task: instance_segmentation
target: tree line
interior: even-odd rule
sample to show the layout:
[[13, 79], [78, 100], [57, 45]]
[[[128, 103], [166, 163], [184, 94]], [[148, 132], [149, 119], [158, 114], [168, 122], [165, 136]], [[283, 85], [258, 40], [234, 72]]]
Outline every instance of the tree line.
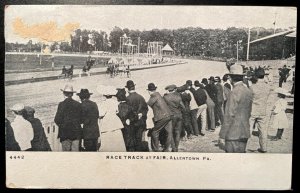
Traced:
[[[248, 29], [242, 28], [230, 27], [226, 29], [204, 29], [200, 27], [189, 27], [176, 29], [172, 30], [170, 29], [134, 30], [126, 28], [123, 29], [119, 27], [115, 26], [109, 35], [104, 31], [89, 30], [83, 29], [77, 29], [71, 36], [71, 42], [55, 42], [50, 44], [50, 50], [53, 51], [59, 47], [60, 51], [70, 52], [105, 51], [115, 53], [119, 52], [120, 46], [120, 37], [126, 34], [126, 36], [131, 38], [133, 44], [137, 45], [140, 41], [140, 53], [145, 53], [147, 50], [148, 42], [159, 41], [163, 42], [163, 45], [169, 44], [174, 50], [175, 55], [180, 56], [193, 56], [205, 58], [237, 58], [237, 51], [239, 55], [239, 59], [246, 60]], [[266, 59], [274, 59], [285, 58], [295, 54], [295, 38], [291, 38], [284, 36], [280, 36], [272, 39], [250, 44], [250, 49], [249, 58], [257, 60]], [[41, 47], [41, 44], [33, 44], [31, 40], [26, 44], [10, 43], [6, 43], [6, 49], [7, 51], [19, 49], [26, 51], [40, 51]], [[250, 33], [251, 41], [274, 34], [273, 29], [267, 29], [260, 27], [251, 28]], [[286, 30], [287, 29], [276, 29], [276, 33]]]

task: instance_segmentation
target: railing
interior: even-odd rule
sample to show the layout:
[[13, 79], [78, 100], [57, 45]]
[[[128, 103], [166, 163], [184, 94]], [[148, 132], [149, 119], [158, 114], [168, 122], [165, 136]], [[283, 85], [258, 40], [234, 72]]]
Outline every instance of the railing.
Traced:
[[57, 138], [58, 134], [58, 127], [55, 123], [51, 123], [47, 125], [44, 125], [45, 133], [48, 141], [53, 152], [54, 151], [62, 151], [62, 147], [59, 139]]
[[[62, 147], [60, 141], [61, 140], [57, 138], [58, 134], [58, 126], [54, 123], [49, 123], [44, 125], [45, 133], [48, 141], [52, 150], [52, 151], [57, 152], [62, 151]], [[147, 135], [147, 134], [146, 130], [143, 134], [142, 139], [142, 141], [144, 141], [148, 142], [148, 146], [150, 150], [151, 148], [150, 143], [150, 139]], [[105, 137], [105, 134], [108, 132], [101, 132], [102, 137]], [[113, 132], [120, 129], [117, 129], [109, 132]]]

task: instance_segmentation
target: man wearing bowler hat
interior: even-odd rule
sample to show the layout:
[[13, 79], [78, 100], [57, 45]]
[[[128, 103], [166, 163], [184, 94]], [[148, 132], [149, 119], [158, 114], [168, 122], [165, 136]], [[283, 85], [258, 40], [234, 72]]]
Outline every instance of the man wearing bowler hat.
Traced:
[[88, 89], [81, 89], [80, 93], [77, 93], [81, 101], [82, 114], [83, 132], [83, 137], [82, 135], [83, 141], [83, 147], [85, 151], [97, 151], [98, 149], [98, 139], [100, 136], [98, 121], [99, 116], [99, 112], [98, 107], [96, 103], [90, 100], [90, 96], [94, 93], [90, 93]]
[[74, 90], [73, 92], [73, 87], [70, 85], [65, 85], [65, 88], [60, 90], [62, 91], [65, 98], [65, 100], [59, 103], [57, 111], [55, 116], [54, 121], [58, 126], [59, 129], [58, 134], [58, 138], [60, 138], [60, 141], [62, 145], [62, 150], [65, 151], [79, 151], [79, 142], [81, 138], [82, 134], [82, 130], [81, 125], [82, 121], [81, 120], [82, 115], [81, 110], [81, 104], [78, 102], [72, 99], [72, 97], [75, 92]]
[[138, 117], [135, 121], [131, 122], [130, 125], [132, 129], [135, 134], [135, 138], [134, 140], [135, 144], [134, 147], [135, 151], [145, 151], [143, 147], [142, 139], [143, 133], [147, 129], [146, 122], [147, 118], [148, 108], [147, 104], [144, 98], [135, 91], [135, 85], [133, 81], [132, 80], [128, 80], [125, 87], [128, 89], [129, 94], [126, 99], [127, 104], [132, 107], [132, 110], [134, 114]]
[[227, 153], [245, 153], [247, 142], [250, 137], [250, 127], [249, 120], [251, 115], [253, 96], [253, 92], [248, 88], [244, 86], [243, 81], [243, 77], [244, 75], [242, 66], [235, 64], [230, 67], [230, 71], [229, 76], [233, 86], [233, 89], [229, 95], [226, 106], [224, 119], [224, 123], [221, 128], [219, 135], [219, 145], [224, 148]]
[[154, 116], [153, 118], [154, 126], [154, 127], [151, 132], [151, 144], [152, 150], [156, 152], [159, 151], [159, 135], [162, 130], [165, 129], [166, 133], [166, 140], [165, 142], [163, 151], [169, 151], [169, 148], [172, 142], [173, 133], [172, 132], [172, 113], [164, 99], [160, 94], [160, 93], [156, 91], [157, 88], [154, 83], [149, 83], [148, 85], [148, 89], [147, 89], [150, 95], [150, 100], [146, 103], [152, 108]]
[[182, 99], [179, 93], [177, 92], [176, 91], [176, 85], [172, 84], [174, 85], [169, 85], [164, 89], [168, 91], [163, 97], [168, 106], [171, 111], [173, 115], [172, 117], [173, 133], [172, 147], [172, 151], [177, 152], [178, 152], [178, 148], [182, 131], [183, 118], [182, 114], [184, 113], [185, 109]]

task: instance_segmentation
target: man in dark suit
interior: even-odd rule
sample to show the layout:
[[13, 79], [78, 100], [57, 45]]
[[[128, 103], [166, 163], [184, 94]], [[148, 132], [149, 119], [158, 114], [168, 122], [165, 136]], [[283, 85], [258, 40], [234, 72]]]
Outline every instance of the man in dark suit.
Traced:
[[147, 128], [146, 122], [147, 118], [148, 108], [147, 104], [144, 98], [135, 91], [135, 85], [133, 81], [129, 80], [127, 82], [125, 87], [128, 89], [129, 96], [127, 96], [126, 101], [129, 106], [131, 106], [134, 114], [137, 115], [138, 119], [130, 123], [130, 125], [133, 130], [135, 134], [135, 151], [147, 151], [145, 150], [144, 150], [142, 140], [143, 132], [145, 132]]
[[166, 140], [165, 142], [163, 151], [165, 152], [169, 151], [169, 148], [171, 144], [173, 135], [172, 130], [172, 113], [164, 99], [156, 90], [157, 87], [152, 83], [148, 84], [148, 89], [147, 89], [150, 95], [150, 100], [146, 103], [152, 108], [154, 116], [153, 118], [154, 126], [154, 127], [151, 131], [151, 146], [153, 151], [159, 151], [159, 135], [162, 130], [165, 129], [166, 133]]
[[5, 117], [5, 133], [6, 151], [21, 151], [20, 147], [14, 136], [14, 132], [12, 126], [11, 128], [11, 124], [9, 120]]
[[183, 103], [185, 107], [185, 111], [183, 113], [183, 125], [184, 129], [187, 133], [187, 138], [190, 139], [194, 133], [192, 124], [192, 120], [190, 108], [190, 102], [192, 98], [191, 97], [190, 93], [185, 92], [187, 88], [186, 85], [184, 85], [182, 86], [177, 88], [177, 92], [180, 93]]
[[279, 68], [279, 77], [280, 75], [279, 82], [279, 87], [282, 87], [282, 83], [285, 82], [286, 82], [286, 80], [289, 75], [290, 68], [289, 70], [285, 64], [283, 67], [284, 68]]
[[218, 127], [220, 125], [218, 121], [217, 110], [217, 102], [218, 104], [217, 96], [217, 92], [218, 92], [217, 88], [215, 84], [215, 80], [213, 76], [212, 75], [209, 79], [209, 83], [205, 88], [208, 94], [213, 101], [215, 105], [214, 111], [215, 119], [215, 126]]
[[225, 148], [226, 153], [245, 153], [247, 142], [250, 137], [250, 125], [249, 120], [251, 115], [253, 95], [253, 92], [243, 84], [243, 71], [242, 66], [235, 64], [230, 67], [230, 71], [229, 75], [233, 86], [233, 89], [229, 95], [226, 106], [224, 119], [224, 123], [221, 128], [219, 135], [219, 146]]
[[196, 115], [198, 123], [198, 126], [199, 134], [202, 136], [206, 135], [203, 133], [206, 129], [207, 125], [207, 106], [206, 102], [207, 98], [206, 94], [204, 90], [204, 86], [200, 84], [200, 83], [197, 79], [194, 83], [195, 88], [192, 88], [191, 91], [193, 94], [196, 102], [198, 106], [198, 110]]
[[81, 108], [81, 104], [78, 102], [72, 99], [73, 93], [74, 93], [73, 88], [71, 85], [66, 85], [64, 89], [62, 90], [65, 97], [65, 100], [59, 103], [57, 111], [55, 117], [54, 121], [58, 126], [59, 130], [58, 134], [58, 138], [60, 138], [60, 142], [62, 143], [62, 150], [65, 151], [79, 151], [79, 142], [81, 138], [82, 134], [82, 129], [80, 124], [82, 123], [81, 116], [82, 118]]
[[94, 93], [90, 93], [88, 89], [81, 89], [80, 93], [77, 94], [79, 97], [82, 103], [81, 102], [82, 113], [83, 133], [83, 147], [85, 151], [95, 151], [99, 150], [98, 139], [100, 136], [98, 121], [99, 117], [99, 112], [98, 107], [96, 103], [90, 100], [90, 96]]
[[224, 115], [223, 106], [224, 100], [223, 93], [224, 95], [223, 90], [223, 88], [221, 84], [221, 80], [219, 76], [216, 76], [215, 79], [215, 85], [217, 89], [217, 102], [215, 107], [216, 111], [215, 110], [216, 114], [216, 120], [215, 120], [217, 123], [219, 120], [222, 125], [223, 123], [223, 119]]
[[232, 89], [232, 85], [230, 84], [228, 79], [228, 75], [225, 74], [222, 79], [223, 81], [223, 90], [224, 96], [223, 94], [224, 98], [223, 109], [225, 111], [226, 104], [229, 94], [230, 93]]
[[182, 115], [185, 110], [185, 107], [182, 101], [180, 94], [177, 92], [176, 91], [176, 85], [170, 85], [165, 88], [165, 90], [169, 91], [163, 97], [167, 104], [173, 115], [172, 119], [173, 131], [172, 149], [173, 150], [171, 151], [178, 152], [178, 148], [180, 140], [182, 130], [182, 126], [183, 122], [182, 119], [183, 119]]

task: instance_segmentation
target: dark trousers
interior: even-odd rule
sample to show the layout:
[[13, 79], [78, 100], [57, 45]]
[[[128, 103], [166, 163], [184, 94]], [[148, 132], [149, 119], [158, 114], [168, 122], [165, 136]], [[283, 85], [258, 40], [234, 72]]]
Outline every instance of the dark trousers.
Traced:
[[128, 126], [125, 127], [121, 130], [123, 135], [124, 143], [125, 141], [126, 151], [131, 152], [135, 151], [135, 133], [132, 127]]
[[143, 132], [145, 131], [144, 127], [138, 126], [133, 126], [133, 134], [132, 134], [134, 138], [134, 151], [144, 151], [143, 148], [142, 137], [143, 139]]
[[189, 112], [185, 112], [183, 115], [183, 125], [184, 129], [187, 133], [188, 137], [189, 136], [192, 134], [194, 134], [193, 129], [193, 127], [191, 121], [191, 113]]
[[167, 118], [162, 119], [154, 123], [154, 127], [151, 132], [151, 147], [153, 151], [159, 151], [159, 137], [160, 133], [164, 128], [166, 132], [166, 140], [164, 146], [164, 150], [162, 151], [168, 151], [172, 141], [172, 122], [171, 117], [167, 117]]
[[192, 124], [194, 133], [197, 137], [199, 135], [198, 122], [197, 111], [198, 113], [198, 108], [196, 109], [191, 110], [191, 111]]
[[227, 100], [225, 100], [223, 106], [223, 110], [225, 115], [225, 111], [226, 105]]
[[214, 130], [215, 128], [215, 112], [214, 114], [215, 104], [213, 103], [209, 103], [211, 104], [207, 104], [207, 117], [208, 129], [210, 130]]
[[97, 138], [95, 139], [84, 139], [84, 142], [83, 140], [85, 150], [83, 151], [97, 151], [98, 140]]
[[215, 120], [216, 126], [219, 120], [222, 125], [223, 123], [224, 118], [224, 114], [223, 107], [222, 109], [223, 104], [222, 102], [219, 102], [215, 103]]
[[286, 82], [286, 78], [281, 76], [280, 75], [279, 82], [279, 87], [282, 87], [282, 83], [285, 82]]
[[240, 139], [238, 140], [225, 140], [225, 149], [226, 153], [246, 153], [246, 148], [248, 139]]
[[173, 136], [171, 145], [172, 147], [172, 151], [177, 152], [178, 152], [178, 148], [181, 136], [182, 128], [182, 116], [180, 115], [174, 115], [174, 117], [172, 119], [173, 132]]

